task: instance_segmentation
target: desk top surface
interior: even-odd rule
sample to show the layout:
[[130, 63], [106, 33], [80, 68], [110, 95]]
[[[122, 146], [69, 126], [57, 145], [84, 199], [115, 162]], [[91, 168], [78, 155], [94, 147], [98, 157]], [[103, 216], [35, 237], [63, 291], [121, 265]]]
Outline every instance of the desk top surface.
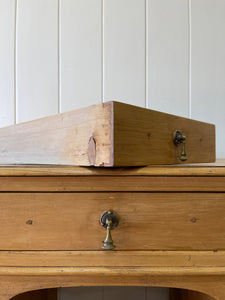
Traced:
[[143, 167], [110, 168], [82, 167], [75, 166], [43, 165], [10, 165], [0, 166], [0, 176], [225, 176], [225, 159], [218, 159], [215, 163], [197, 164], [168, 165], [149, 166]]

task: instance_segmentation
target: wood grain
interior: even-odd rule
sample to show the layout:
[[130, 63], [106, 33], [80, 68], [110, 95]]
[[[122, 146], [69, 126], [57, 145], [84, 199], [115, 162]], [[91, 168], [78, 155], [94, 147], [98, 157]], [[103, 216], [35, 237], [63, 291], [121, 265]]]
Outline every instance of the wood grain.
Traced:
[[[173, 141], [173, 134], [175, 130], [181, 130], [183, 134], [187, 136], [186, 148], [188, 159], [186, 162], [190, 163], [195, 162], [211, 162], [215, 161], [215, 125], [204, 123], [167, 114], [117, 102], [108, 102], [103, 104], [95, 105], [85, 108], [13, 126], [0, 129], [0, 164], [56, 164], [79, 165], [88, 166], [92, 165], [99, 166], [138, 166], [152, 164], [166, 164], [183, 163], [180, 159], [182, 149], [182, 145], [176, 146]], [[90, 139], [94, 142], [90, 146]]]
[[225, 267], [225, 251], [176, 251], [130, 251], [81, 251], [4, 251], [0, 250], [0, 267], [43, 267], [41, 266], [50, 267], [58, 266], [61, 267], [83, 267], [87, 266], [94, 267], [175, 267], [212, 267], [210, 266], [219, 267]]
[[[178, 288], [183, 290], [177, 294], [178, 299], [219, 300], [225, 300], [225, 249], [224, 238], [225, 224], [224, 220], [225, 202], [225, 192], [217, 192], [224, 187], [224, 161], [215, 164], [199, 166], [199, 165], [138, 168], [106, 170], [86, 168], [25, 166], [2, 167], [0, 185], [3, 192], [0, 193], [0, 224], [1, 228], [0, 243], [0, 300], [8, 300], [15, 295], [31, 290], [62, 287], [81, 286], [149, 286]], [[117, 248], [113, 251], [105, 252], [100, 248], [107, 232], [99, 225], [99, 218], [102, 212], [110, 209], [116, 211], [119, 217], [119, 226], [111, 232]], [[179, 190], [173, 193], [169, 188]], [[104, 191], [111, 188], [115, 191]], [[21, 189], [21, 194], [15, 191]], [[190, 191], [196, 188], [198, 192]], [[27, 297], [33, 293], [21, 296]]]
[[173, 142], [173, 134], [175, 130], [179, 130], [187, 137], [186, 148], [188, 159], [185, 163], [201, 162], [211, 162], [215, 161], [215, 125], [198, 122], [192, 120], [138, 107], [123, 104], [118, 102], [114, 102], [114, 166], [138, 166], [152, 164], [165, 164], [184, 163], [180, 159], [182, 149], [182, 145], [175, 146]]
[[0, 129], [0, 142], [1, 146], [0, 155], [0, 164], [20, 163], [35, 164], [65, 164], [90, 165], [88, 153], [88, 144], [90, 137], [94, 137], [97, 144], [96, 161], [96, 165], [112, 164], [111, 141], [110, 125], [111, 115], [111, 104], [104, 104], [94, 105], [86, 108], [73, 111], [16, 125]]
[[219, 276], [208, 275], [204, 276], [175, 276], [167, 276], [162, 273], [158, 276], [155, 276], [151, 274], [147, 274], [143, 275], [130, 269], [126, 273], [124, 272], [123, 276], [118, 276], [110, 275], [110, 273], [96, 273], [96, 276], [90, 273], [85, 275], [80, 273], [80, 276], [61, 276], [62, 274], [58, 276], [24, 276], [1, 276], [1, 289], [0, 300], [6, 300], [10, 299], [10, 296], [21, 293], [26, 291], [47, 288], [79, 286], [149, 286], [176, 287], [195, 290], [213, 296], [217, 300], [223, 300], [225, 292], [224, 290], [225, 282], [225, 276]]
[[164, 176], [160, 177], [156, 176], [129, 176], [125, 177], [117, 176], [84, 176], [68, 177], [64, 176], [54, 177], [12, 177], [0, 177], [0, 191], [3, 192], [9, 191], [10, 192], [83, 192], [100, 192], [104, 191], [125, 192], [133, 191], [134, 192], [160, 192], [158, 191], [166, 192], [194, 192], [225, 192], [225, 177], [214, 177], [210, 178], [206, 176], [204, 177], [168, 177]]
[[0, 176], [67, 176], [89, 176], [93, 175], [108, 176], [113, 176], [117, 175], [122, 176], [158, 176], [162, 177], [167, 176], [197, 176], [197, 178], [200, 176], [208, 176], [212, 177], [217, 176], [225, 176], [225, 159], [218, 159], [215, 163], [195, 164], [173, 165], [157, 165], [142, 167], [116, 168], [98, 168], [86, 167], [51, 165], [0, 165]]
[[[128, 278], [133, 276], [132, 275], [134, 272], [137, 277], [156, 276], [200, 276], [206, 276], [210, 273], [211, 276], [225, 276], [225, 267], [195, 268], [181, 267], [137, 267], [133, 268], [121, 267], [115, 267], [111, 268], [107, 267], [47, 267], [49, 268], [43, 267], [0, 267], [0, 276], [59, 276], [63, 277], [72, 276], [77, 276], [89, 278], [90, 276], [97, 277], [107, 276], [107, 277], [111, 276], [117, 279], [124, 276]], [[107, 285], [107, 283], [104, 284]]]
[[117, 250], [214, 250], [225, 249], [225, 241], [224, 237], [225, 225], [224, 217], [225, 205], [225, 193], [118, 193], [0, 193], [0, 226], [2, 230], [0, 241], [1, 250], [101, 250], [102, 243], [106, 235], [106, 230], [98, 223], [102, 213], [109, 210], [115, 211], [119, 217], [119, 225], [112, 233]]

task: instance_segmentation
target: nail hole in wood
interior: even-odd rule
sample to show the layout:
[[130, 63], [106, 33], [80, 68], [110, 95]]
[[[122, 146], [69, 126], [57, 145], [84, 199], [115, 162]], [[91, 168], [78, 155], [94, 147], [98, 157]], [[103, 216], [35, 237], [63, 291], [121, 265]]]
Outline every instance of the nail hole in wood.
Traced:
[[27, 220], [26, 223], [28, 225], [32, 225], [33, 224], [33, 220]]

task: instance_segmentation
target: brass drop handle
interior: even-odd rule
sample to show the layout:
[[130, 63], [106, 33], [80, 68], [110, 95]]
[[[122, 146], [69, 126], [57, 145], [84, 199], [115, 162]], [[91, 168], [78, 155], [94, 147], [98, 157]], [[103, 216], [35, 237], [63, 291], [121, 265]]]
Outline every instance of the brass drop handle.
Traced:
[[185, 161], [189, 158], [187, 158], [186, 149], [186, 136], [182, 135], [181, 131], [177, 130], [176, 130], [173, 135], [173, 140], [175, 145], [177, 146], [181, 144], [182, 144], [182, 150], [180, 158], [181, 161]]
[[117, 215], [113, 212], [112, 211], [109, 211], [105, 212], [101, 215], [100, 222], [103, 227], [107, 229], [107, 234], [103, 244], [102, 247], [105, 250], [111, 250], [115, 248], [111, 234], [111, 230], [115, 228], [118, 224], [118, 219]]

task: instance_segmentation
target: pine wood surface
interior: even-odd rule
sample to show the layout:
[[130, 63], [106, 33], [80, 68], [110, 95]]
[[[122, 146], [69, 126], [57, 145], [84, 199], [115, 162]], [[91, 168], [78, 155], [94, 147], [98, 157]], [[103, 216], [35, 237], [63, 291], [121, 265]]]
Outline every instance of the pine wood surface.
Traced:
[[198, 291], [211, 296], [216, 300], [223, 300], [224, 298], [225, 276], [221, 275], [201, 275], [197, 274], [189, 275], [173, 274], [165, 275], [162, 273], [155, 275], [150, 272], [139, 273], [137, 269], [127, 269], [127, 272], [120, 273], [112, 272], [110, 275], [110, 269], [107, 273], [101, 272], [94, 272], [80, 273], [77, 275], [63, 275], [62, 270], [56, 275], [31, 275], [27, 271], [27, 275], [17, 275], [8, 275], [0, 276], [0, 287], [1, 289], [0, 300], [9, 300], [12, 296], [31, 290], [60, 287], [85, 286], [148, 286], [169, 287], [187, 289]]
[[215, 267], [225, 267], [225, 251], [177, 251], [116, 251], [48, 251], [4, 251], [0, 250], [0, 267], [4, 267], [8, 266], [13, 267], [53, 267], [57, 265], [59, 267], [84, 267], [88, 266], [93, 267], [168, 267], [193, 267], [197, 268], [202, 267], [202, 268], [214, 266]]
[[[16, 295], [31, 290], [61, 287], [78, 286], [159, 286], [193, 290], [189, 292], [178, 290], [178, 296], [185, 300], [195, 297], [199, 300], [207, 300], [211, 297], [216, 300], [225, 300], [225, 253], [224, 226], [225, 196], [224, 189], [225, 165], [222, 161], [216, 164], [200, 166], [199, 165], [155, 167], [108, 170], [85, 168], [77, 168], [55, 167], [25, 166], [1, 166], [0, 189], [0, 224], [1, 228], [0, 243], [0, 300], [7, 300]], [[119, 214], [120, 224], [111, 232], [116, 247], [114, 251], [105, 252], [100, 248], [107, 232], [99, 225], [99, 218], [102, 212], [111, 209]], [[25, 300], [21, 298], [14, 300]]]
[[219, 193], [113, 193], [100, 193], [0, 193], [0, 226], [2, 230], [0, 238], [1, 250], [101, 250], [102, 242], [106, 235], [106, 231], [99, 223], [102, 213], [109, 210], [115, 211], [119, 217], [119, 225], [112, 233], [118, 250], [214, 250], [225, 249], [225, 241], [224, 237], [225, 225], [224, 215], [225, 207], [225, 193]]
[[95, 105], [65, 113], [55, 115], [3, 128], [0, 128], [0, 164], [14, 163], [43, 164], [49, 164], [90, 165], [89, 159], [88, 146], [89, 141], [93, 134], [97, 142], [97, 150], [95, 160], [96, 165], [112, 164], [111, 142], [112, 138], [110, 129], [111, 119], [111, 103], [102, 103], [104, 104]]
[[[122, 103], [112, 101], [56, 115], [7, 127], [0, 129], [0, 164], [48, 164], [94, 166], [141, 166], [151, 164], [165, 164], [203, 162], [215, 162], [215, 126], [210, 124], [176, 116]], [[173, 141], [173, 135], [176, 130], [180, 130], [186, 137], [186, 148], [188, 160], [184, 162], [180, 158], [183, 145], [176, 146]]]
[[186, 148], [188, 160], [186, 162], [215, 162], [215, 129], [214, 125], [196, 121], [189, 119], [159, 112], [118, 102], [113, 102], [114, 116], [114, 166], [138, 166], [152, 164], [164, 164], [185, 163], [180, 160], [182, 145], [176, 147], [173, 142], [173, 134], [175, 130], [179, 130], [187, 137], [186, 144]]
[[211, 276], [225, 276], [225, 267], [200, 267], [196, 268], [184, 267], [141, 267], [129, 268], [124, 266], [122, 267], [115, 267], [111, 268], [105, 267], [47, 267], [27, 267], [23, 268], [19, 267], [0, 267], [0, 276], [60, 276], [64, 277], [69, 276], [79, 276], [84, 277], [89, 276], [98, 277], [102, 276], [115, 277], [132, 276], [132, 273], [136, 273], [136, 276], [144, 277], [149, 275], [154, 276], [206, 276], [210, 273]]
[[72, 166], [36, 165], [0, 165], [0, 176], [68, 176], [126, 176], [211, 176], [225, 176], [225, 159], [217, 159], [215, 163], [184, 164], [180, 165], [166, 165], [160, 166], [154, 165], [143, 167], [115, 168], [104, 168], [82, 167]]
[[[166, 192], [225, 192], [225, 177], [222, 176], [218, 177], [206, 177], [208, 176], [200, 177], [175, 177], [141, 176], [143, 177], [135, 176], [130, 177], [112, 176], [101, 177], [92, 176], [87, 178], [83, 177], [52, 177], [2, 177], [0, 180], [0, 191], [3, 192], [108, 192]], [[88, 179], [88, 185], [86, 184]]]

